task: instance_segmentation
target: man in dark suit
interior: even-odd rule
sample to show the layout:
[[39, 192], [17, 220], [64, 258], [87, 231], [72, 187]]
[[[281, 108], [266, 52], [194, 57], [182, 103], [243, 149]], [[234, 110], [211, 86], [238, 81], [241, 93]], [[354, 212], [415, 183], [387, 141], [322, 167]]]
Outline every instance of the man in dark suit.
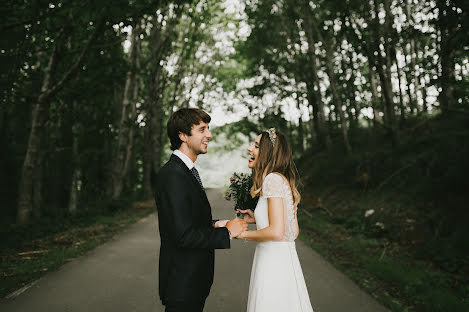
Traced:
[[223, 249], [230, 248], [230, 239], [234, 238], [247, 229], [247, 225], [242, 219], [226, 220], [221, 221], [212, 219], [211, 209], [198, 173], [194, 165], [198, 155], [206, 153], [208, 143], [212, 137], [209, 128], [210, 116], [202, 110], [193, 108], [183, 108], [173, 114], [168, 121], [167, 130], [173, 152], [170, 159], [159, 171], [156, 180], [156, 192], [155, 197], [158, 214], [161, 243], [159, 265], [159, 295], [168, 312], [178, 311], [191, 312], [202, 312], [213, 281], [214, 267], [214, 249]]

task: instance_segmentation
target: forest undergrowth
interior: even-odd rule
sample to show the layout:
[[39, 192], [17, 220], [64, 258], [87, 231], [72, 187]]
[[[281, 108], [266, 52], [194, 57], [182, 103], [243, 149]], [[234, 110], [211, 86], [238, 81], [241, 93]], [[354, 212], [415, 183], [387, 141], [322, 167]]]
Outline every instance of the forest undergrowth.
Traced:
[[330, 151], [313, 152], [299, 161], [303, 184], [303, 199], [299, 209], [301, 232], [300, 237], [377, 299], [393, 311], [469, 311], [469, 231], [467, 227], [469, 217], [468, 205], [469, 145], [469, 115], [438, 116], [431, 118], [407, 120], [401, 133], [402, 142], [397, 150], [384, 143], [385, 130], [369, 132], [365, 129], [357, 129], [355, 135], [355, 151], [348, 155], [337, 143]]
[[39, 278], [47, 273], [56, 269], [65, 263], [69, 262], [104, 243], [123, 230], [129, 225], [155, 211], [154, 201], [152, 200], [132, 203], [132, 199], [109, 202], [101, 202], [90, 204], [77, 214], [58, 217], [43, 217], [39, 221], [25, 225], [11, 224], [0, 224], [0, 298], [5, 297], [17, 289]]

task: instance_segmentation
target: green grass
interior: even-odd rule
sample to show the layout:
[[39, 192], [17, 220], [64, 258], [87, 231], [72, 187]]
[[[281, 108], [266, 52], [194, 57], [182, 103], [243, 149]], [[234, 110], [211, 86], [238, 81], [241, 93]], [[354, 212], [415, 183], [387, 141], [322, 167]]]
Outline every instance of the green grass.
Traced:
[[99, 214], [93, 214], [87, 213], [80, 215], [58, 218], [45, 218], [25, 226], [9, 225], [3, 226], [1, 232], [0, 251], [0, 297], [4, 297], [13, 291], [39, 278], [48, 272], [56, 269], [65, 263], [73, 260], [107, 241], [128, 226], [143, 217], [155, 211], [153, 201], [137, 203], [133, 205], [129, 203], [126, 207], [112, 210], [104, 210]]
[[[300, 238], [316, 250], [339, 269], [350, 277], [363, 289], [369, 293], [392, 311], [433, 311], [437, 312], [450, 311], [458, 312], [469, 311], [469, 303], [461, 298], [468, 295], [467, 287], [461, 286], [457, 291], [452, 283], [451, 277], [442, 272], [429, 268], [427, 263], [414, 259], [405, 252], [401, 255], [398, 254], [399, 248], [390, 246], [386, 239], [368, 238], [359, 233], [353, 233], [341, 225], [330, 223], [330, 217], [320, 211], [316, 211], [310, 216], [299, 212], [299, 220], [301, 228]], [[391, 250], [383, 253], [385, 246]]]

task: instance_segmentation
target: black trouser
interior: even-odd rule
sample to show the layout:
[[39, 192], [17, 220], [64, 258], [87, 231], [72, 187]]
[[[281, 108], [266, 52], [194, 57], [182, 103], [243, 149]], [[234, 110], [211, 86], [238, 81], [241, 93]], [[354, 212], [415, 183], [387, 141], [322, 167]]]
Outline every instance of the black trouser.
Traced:
[[202, 312], [204, 308], [205, 300], [201, 301], [169, 301], [165, 303], [165, 312]]

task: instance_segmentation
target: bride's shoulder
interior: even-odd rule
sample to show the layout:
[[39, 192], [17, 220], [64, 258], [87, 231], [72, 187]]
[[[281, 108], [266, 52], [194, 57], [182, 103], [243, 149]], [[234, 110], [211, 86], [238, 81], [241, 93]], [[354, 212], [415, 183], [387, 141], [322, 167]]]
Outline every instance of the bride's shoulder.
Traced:
[[265, 178], [263, 182], [263, 184], [272, 184], [270, 183], [277, 184], [282, 183], [285, 179], [285, 178], [282, 174], [275, 172], [271, 172], [273, 173], [269, 173]]
[[262, 191], [263, 197], [267, 198], [272, 197], [284, 197], [285, 195], [285, 187], [284, 178], [278, 173], [269, 173], [265, 178], [263, 182], [262, 189]]
[[272, 172], [268, 174], [265, 179], [282, 180], [286, 179], [284, 175], [280, 173], [276, 172]]

